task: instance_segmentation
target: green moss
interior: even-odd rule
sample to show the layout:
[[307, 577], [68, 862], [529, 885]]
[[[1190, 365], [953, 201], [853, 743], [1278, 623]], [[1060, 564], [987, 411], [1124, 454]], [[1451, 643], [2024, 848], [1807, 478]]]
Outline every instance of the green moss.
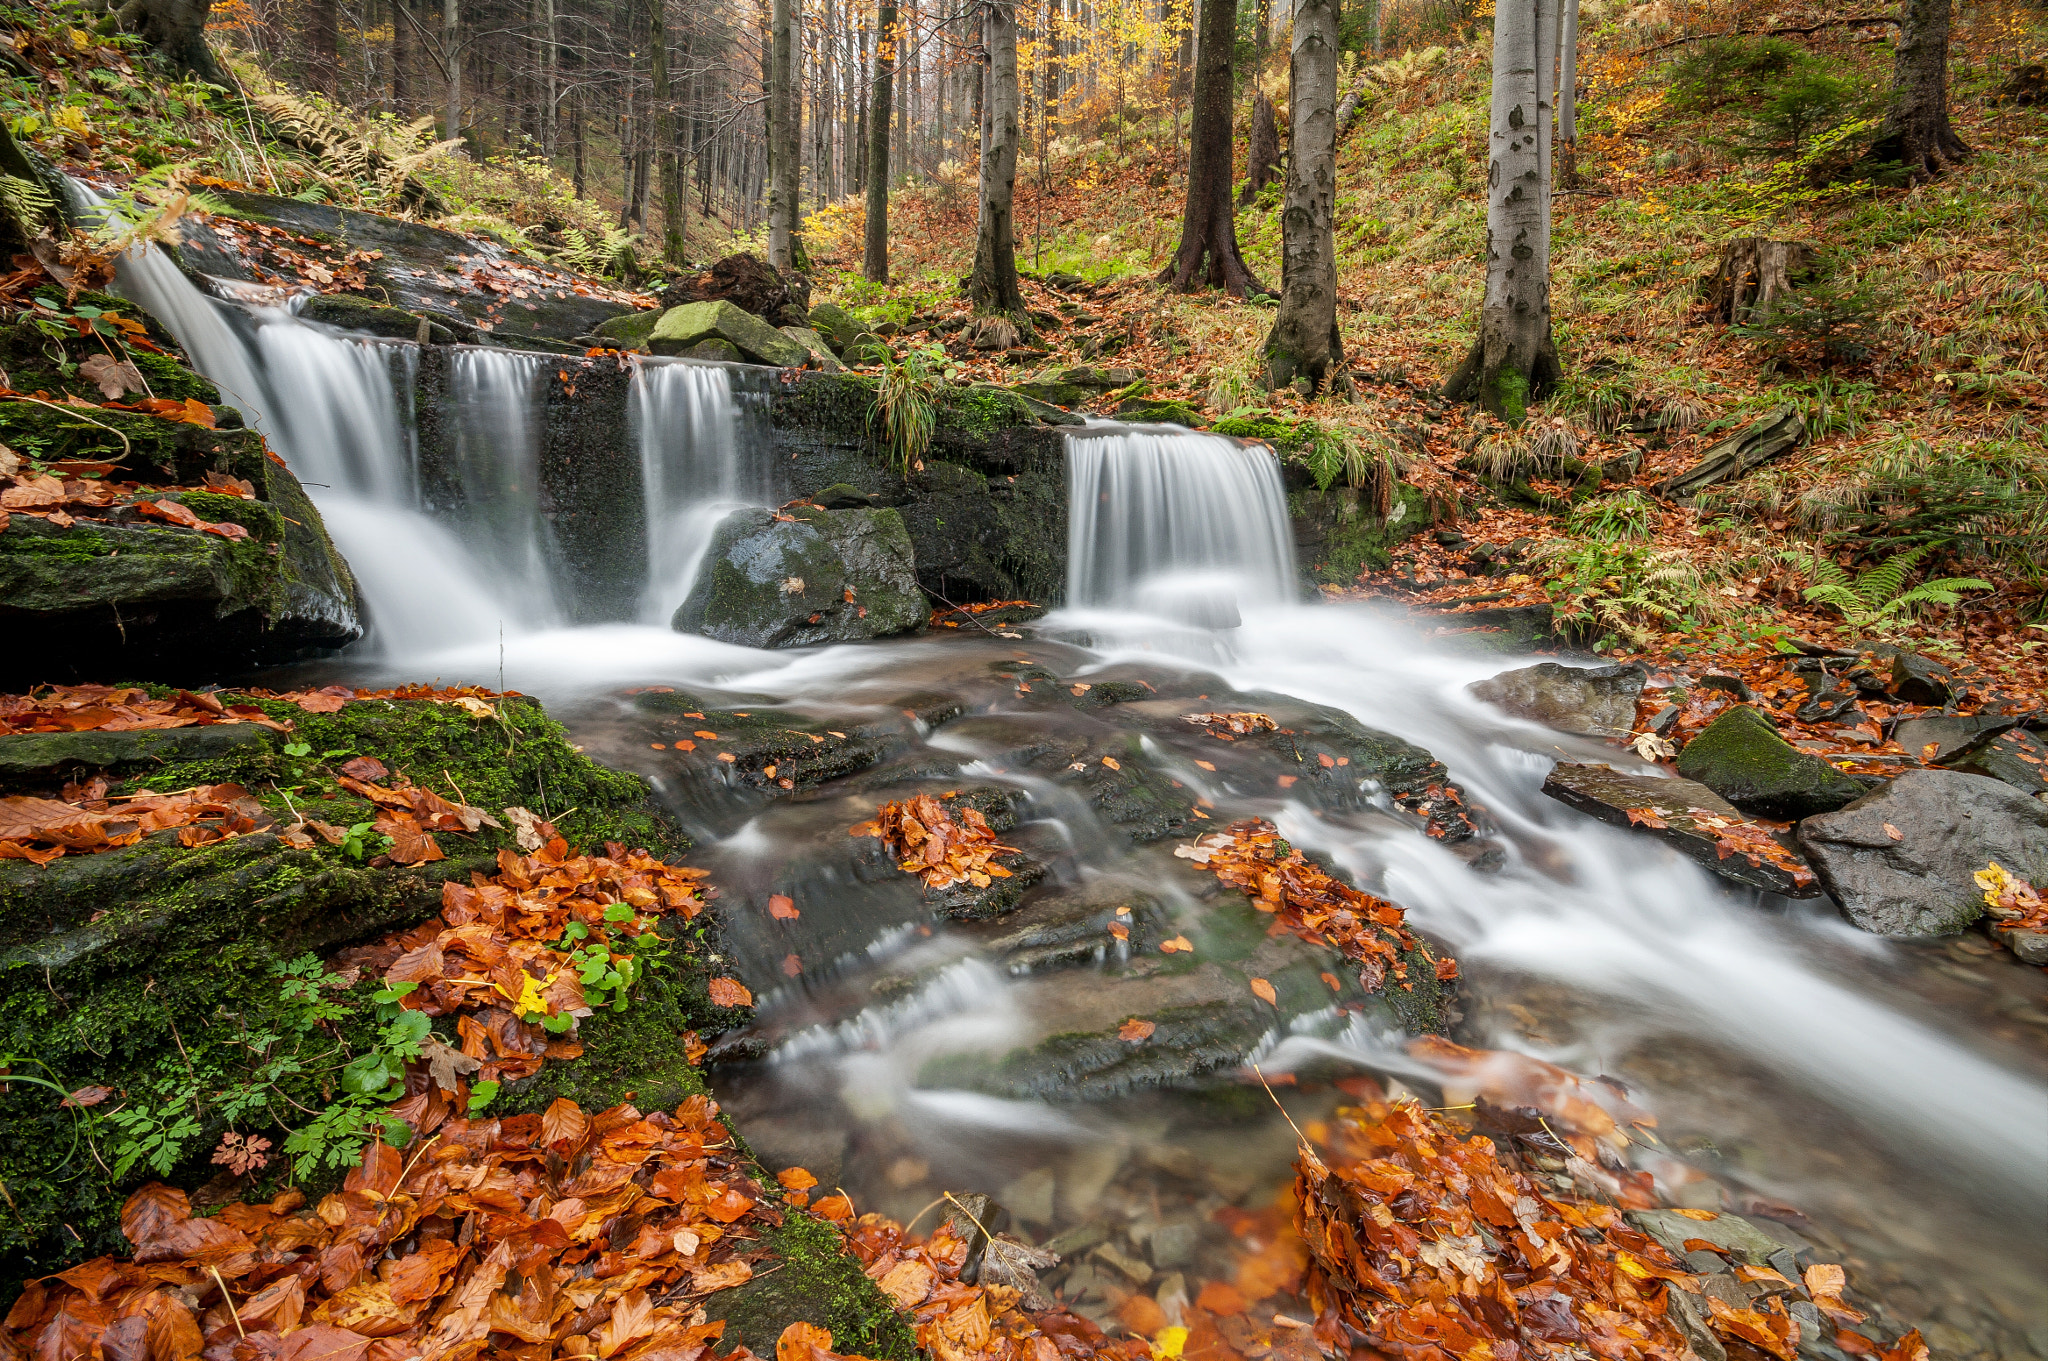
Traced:
[[728, 1328], [719, 1345], [729, 1347], [743, 1343], [758, 1354], [768, 1354], [788, 1324], [805, 1321], [831, 1330], [834, 1352], [908, 1361], [919, 1355], [912, 1326], [845, 1250], [836, 1229], [813, 1217], [790, 1212], [782, 1225], [762, 1233], [779, 1262], [742, 1286], [714, 1294], [703, 1302], [709, 1318], [726, 1320]]
[[204, 520], [238, 524], [250, 530], [253, 537], [265, 544], [275, 544], [284, 537], [285, 522], [279, 512], [266, 504], [246, 498], [199, 491], [182, 491], [175, 497]]
[[0, 536], [0, 552], [22, 554], [71, 561], [86, 561], [102, 557], [114, 550], [105, 537], [87, 530], [74, 529], [53, 535], [32, 537], [25, 535]]
[[992, 385], [978, 384], [967, 388], [949, 387], [939, 390], [933, 402], [936, 440], [942, 432], [951, 432], [978, 441], [987, 441], [1003, 430], [1036, 424], [1036, 418], [1015, 393]]
[[1391, 550], [1426, 528], [1430, 521], [1428, 495], [1420, 489], [1404, 483], [1396, 484], [1388, 516], [1379, 516], [1355, 489], [1334, 487], [1320, 492], [1311, 488], [1291, 492], [1288, 497], [1289, 512], [1302, 547], [1303, 568], [1312, 581], [1322, 584], [1348, 585], [1355, 583], [1362, 572], [1384, 570], [1392, 565]]
[[1296, 454], [1312, 441], [1315, 432], [1313, 422], [1299, 421], [1267, 415], [1256, 417], [1228, 417], [1214, 423], [1210, 428], [1212, 432], [1237, 438], [1268, 443], [1284, 455]]

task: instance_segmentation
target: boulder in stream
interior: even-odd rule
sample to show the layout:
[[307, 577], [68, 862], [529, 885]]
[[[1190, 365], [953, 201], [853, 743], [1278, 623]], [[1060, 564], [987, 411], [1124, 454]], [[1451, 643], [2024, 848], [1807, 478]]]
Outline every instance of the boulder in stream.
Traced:
[[752, 361], [778, 367], [802, 367], [809, 353], [806, 347], [730, 301], [719, 300], [684, 304], [667, 310], [648, 334], [647, 345], [652, 353], [664, 355], [681, 354], [703, 341], [721, 339], [732, 344]]
[[1581, 669], [1547, 662], [1499, 674], [1466, 687], [1476, 697], [1494, 704], [1515, 717], [1541, 723], [1561, 731], [1599, 737], [1623, 737], [1633, 729], [1637, 702], [1648, 676], [1640, 663]]
[[916, 578], [911, 539], [895, 509], [829, 511], [800, 504], [787, 513], [754, 508], [735, 511], [718, 524], [694, 587], [673, 618], [673, 628], [749, 647], [792, 647], [870, 639], [915, 629], [928, 615]]
[[1897, 939], [1958, 933], [1984, 914], [1985, 906], [1972, 876], [1995, 861], [2013, 874], [2039, 883], [2048, 878], [2048, 806], [1991, 778], [1947, 770], [1908, 771], [1882, 788], [1837, 811], [1805, 819], [1798, 828], [1799, 839], [1820, 878], [1853, 925]]
[[1865, 786], [1820, 758], [1792, 747], [1757, 709], [1739, 704], [1720, 715], [1683, 748], [1676, 763], [1680, 775], [1709, 787], [1743, 811], [1756, 816], [1791, 821], [1838, 809], [1865, 794]]
[[1722, 877], [1744, 886], [1799, 899], [1820, 896], [1798, 858], [1788, 847], [1774, 841], [1775, 852], [1757, 855], [1757, 864], [1748, 855], [1723, 848], [1731, 829], [1761, 847], [1763, 838], [1739, 829], [1755, 827], [1733, 806], [1707, 786], [1688, 779], [1663, 778], [1619, 772], [1604, 764], [1558, 763], [1545, 780], [1542, 792], [1598, 819], [1620, 827], [1631, 827], [1660, 839]]

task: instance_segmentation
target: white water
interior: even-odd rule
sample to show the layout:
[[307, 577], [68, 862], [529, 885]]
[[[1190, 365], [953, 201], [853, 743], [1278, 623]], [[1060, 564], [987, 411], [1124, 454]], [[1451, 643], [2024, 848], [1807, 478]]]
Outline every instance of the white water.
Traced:
[[[1550, 758], [1581, 746], [1478, 705], [1462, 687], [1504, 663], [1442, 652], [1362, 608], [1297, 605], [1281, 487], [1269, 456], [1213, 437], [1111, 428], [1070, 436], [1070, 605], [1051, 626], [1089, 639], [1098, 664], [1183, 660], [1247, 689], [1279, 691], [1335, 706], [1431, 749], [1502, 828], [1509, 860], [1491, 875], [1410, 831], [1323, 819], [1298, 804], [1271, 807], [1286, 835], [1382, 887], [1482, 979], [1538, 978], [1585, 999], [1584, 1015], [1545, 1043], [1503, 1029], [1489, 1038], [1587, 1072], [1616, 1071], [1735, 1138], [1772, 1123], [1763, 1105], [1796, 1093], [1813, 1144], [1884, 1150], [1934, 1200], [1900, 1237], [2022, 1245], [2048, 1212], [2048, 1090], [1993, 1043], [1884, 984], [1898, 948], [1855, 932], [1823, 905], [1784, 909], [1742, 900], [1666, 848], [1586, 819], [1539, 794]], [[830, 702], [878, 676], [933, 663], [944, 643], [908, 642], [792, 653], [759, 653], [640, 625], [507, 631], [501, 655], [497, 622], [517, 620], [477, 545], [422, 514], [392, 364], [402, 348], [336, 337], [272, 308], [245, 327], [152, 254], [124, 269], [124, 288], [158, 315], [307, 480], [369, 599], [384, 664], [394, 677], [481, 681], [505, 683], [562, 702], [645, 683], [712, 686], [793, 704]], [[643, 620], [659, 625], [686, 589], [707, 521], [692, 511], [759, 496], [738, 479], [743, 451], [721, 437], [717, 371], [663, 363], [642, 368], [632, 398], [650, 510]], [[912, 1009], [866, 1021], [873, 1048], [842, 1061], [847, 1088], [927, 1117], [1018, 1127], [1020, 1112], [913, 1089], [915, 1067], [947, 1023]], [[1882, 1192], [1867, 1161], [1816, 1157], [1753, 1175], [1788, 1198], [1846, 1206]], [[1652, 1059], [1665, 1048], [1726, 1054], [1734, 1097], [1658, 1085]], [[1414, 1066], [1358, 1035], [1343, 1041], [1283, 1039], [1269, 1067], [1332, 1049], [1382, 1067]], [[2023, 1249], [2015, 1262], [1967, 1267], [2038, 1302]], [[1009, 981], [974, 975], [983, 1024], [1000, 1031]], [[479, 456], [519, 449], [522, 435], [498, 435]]]
[[1067, 437], [1069, 512], [1068, 603], [1078, 606], [1130, 607], [1199, 627], [1228, 627], [1236, 622], [1240, 606], [1260, 606], [1292, 599], [1297, 590], [1283, 486], [1270, 452], [1226, 438], [1164, 427], [1095, 427]]

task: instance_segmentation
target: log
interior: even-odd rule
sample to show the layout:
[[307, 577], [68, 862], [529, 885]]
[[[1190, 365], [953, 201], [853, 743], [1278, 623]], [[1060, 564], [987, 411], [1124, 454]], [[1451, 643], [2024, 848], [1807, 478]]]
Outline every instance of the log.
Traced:
[[1786, 407], [1773, 416], [1756, 423], [1712, 445], [1692, 467], [1655, 485], [1655, 495], [1670, 499], [1685, 499], [1712, 485], [1738, 477], [1799, 445], [1808, 432], [1803, 418], [1796, 408]]
[[1727, 241], [1716, 269], [1703, 284], [1714, 319], [1735, 326], [1767, 313], [1780, 294], [1790, 294], [1796, 282], [1812, 273], [1816, 257], [1815, 248], [1805, 243], [1773, 241], [1762, 237], [1742, 237]]

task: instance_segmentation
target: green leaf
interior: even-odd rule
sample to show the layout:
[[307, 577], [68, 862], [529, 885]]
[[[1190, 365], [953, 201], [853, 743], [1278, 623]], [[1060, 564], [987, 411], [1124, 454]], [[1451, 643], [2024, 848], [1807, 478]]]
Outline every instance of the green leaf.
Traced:
[[622, 903], [614, 903], [607, 906], [604, 911], [603, 918], [606, 922], [616, 923], [631, 920], [636, 914], [634, 909], [629, 905]]
[[493, 1102], [499, 1093], [501, 1085], [498, 1080], [485, 1080], [475, 1084], [471, 1090], [466, 1113], [473, 1116], [481, 1112]]
[[302, 741], [297, 741], [287, 744], [283, 749], [284, 753], [295, 758], [302, 758], [311, 754], [312, 749], [309, 743]]

